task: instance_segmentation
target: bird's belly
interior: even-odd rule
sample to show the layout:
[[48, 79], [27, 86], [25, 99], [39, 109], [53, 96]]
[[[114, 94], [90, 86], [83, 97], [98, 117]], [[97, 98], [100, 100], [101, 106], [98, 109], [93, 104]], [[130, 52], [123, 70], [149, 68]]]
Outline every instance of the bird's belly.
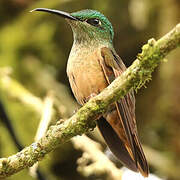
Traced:
[[92, 58], [89, 62], [84, 60], [83, 62], [77, 63], [67, 71], [69, 79], [70, 84], [75, 97], [80, 104], [83, 104], [88, 101], [91, 96], [99, 94], [106, 86], [107, 88], [107, 83], [104, 76], [102, 69], [98, 61], [99, 60], [93, 60]]

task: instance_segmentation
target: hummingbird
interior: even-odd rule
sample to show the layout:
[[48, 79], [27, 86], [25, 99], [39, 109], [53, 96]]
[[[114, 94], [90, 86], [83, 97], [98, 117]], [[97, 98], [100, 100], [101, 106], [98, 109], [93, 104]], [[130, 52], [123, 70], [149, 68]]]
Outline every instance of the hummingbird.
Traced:
[[[31, 11], [41, 11], [57, 15], [64, 18], [70, 25], [73, 32], [74, 40], [67, 64], [67, 76], [68, 76], [71, 88], [76, 99], [80, 105], [84, 105], [89, 99], [98, 94], [112, 82], [116, 78], [122, 74], [126, 69], [126, 67], [121, 59], [116, 52], [113, 46], [113, 41], [114, 33], [112, 25], [108, 19], [101, 13], [95, 10], [88, 9], [79, 11], [77, 12], [69, 13], [57, 10], [44, 8], [37, 8]], [[149, 169], [147, 161], [140, 142], [138, 136], [135, 114], [135, 99], [133, 90], [121, 99], [110, 106], [106, 113], [102, 114], [102, 116], [97, 119], [97, 125], [107, 145], [115, 156], [120, 160], [122, 164], [131, 170], [136, 172], [140, 172], [144, 177], [147, 177], [149, 173]]]

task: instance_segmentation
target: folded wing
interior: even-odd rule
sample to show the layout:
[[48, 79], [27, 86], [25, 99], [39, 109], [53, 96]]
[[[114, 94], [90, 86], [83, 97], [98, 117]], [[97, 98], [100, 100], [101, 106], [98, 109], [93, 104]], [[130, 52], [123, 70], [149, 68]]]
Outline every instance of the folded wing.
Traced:
[[[123, 164], [133, 171], [140, 171], [143, 176], [148, 176], [149, 170], [147, 162], [141, 145], [138, 137], [135, 116], [135, 100], [133, 92], [130, 92], [123, 98], [119, 101], [115, 103], [111, 106], [109, 110], [104, 116], [105, 119], [101, 118], [97, 123], [100, 130], [107, 144], [111, 150]], [[115, 51], [105, 47], [101, 49], [101, 58], [99, 62], [101, 66], [106, 80], [109, 84], [117, 77], [122, 74], [122, 73], [126, 68], [122, 61]]]

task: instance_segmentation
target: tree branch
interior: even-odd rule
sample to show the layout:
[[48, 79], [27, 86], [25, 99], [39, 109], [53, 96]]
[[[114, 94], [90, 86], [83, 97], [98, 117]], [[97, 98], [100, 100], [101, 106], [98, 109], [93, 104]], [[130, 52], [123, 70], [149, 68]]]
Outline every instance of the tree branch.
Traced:
[[63, 122], [59, 121], [56, 125], [50, 127], [46, 135], [38, 141], [25, 148], [21, 151], [16, 154], [9, 157], [0, 159], [0, 177], [6, 177], [11, 175], [27, 167], [31, 166], [36, 162], [40, 160], [48, 153], [55, 149], [59, 145], [69, 140], [74, 136], [81, 135], [89, 130], [93, 129], [95, 126], [95, 119], [103, 113], [104, 113], [109, 105], [115, 101], [121, 98], [126, 94], [132, 89], [136, 90], [143, 86], [145, 82], [151, 79], [151, 74], [165, 56], [174, 49], [180, 46], [180, 23], [175, 28], [163, 37], [157, 41], [153, 39], [149, 40], [147, 44], [143, 46], [142, 51], [132, 65], [119, 77], [110, 84], [107, 88], [103, 90], [100, 94], [93, 98], [87, 103], [75, 114], [69, 119]]

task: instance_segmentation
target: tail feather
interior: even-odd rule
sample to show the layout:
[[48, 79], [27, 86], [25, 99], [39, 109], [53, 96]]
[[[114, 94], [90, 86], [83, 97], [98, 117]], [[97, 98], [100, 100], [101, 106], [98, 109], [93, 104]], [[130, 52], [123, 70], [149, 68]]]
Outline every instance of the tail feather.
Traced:
[[127, 150], [124, 144], [115, 132], [108, 122], [102, 117], [97, 121], [97, 123], [98, 127], [108, 146], [112, 152], [122, 163], [125, 166], [133, 171], [137, 172], [138, 170], [136, 164], [132, 159]]
[[132, 156], [132, 152], [129, 152], [123, 141], [122, 141], [114, 130], [104, 117], [101, 117], [97, 122], [98, 127], [108, 146], [112, 152], [122, 163], [125, 166], [131, 170], [137, 172], [139, 171], [144, 177], [147, 177], [149, 173], [149, 170], [147, 162], [145, 156], [142, 152], [143, 152], [141, 145], [138, 140], [138, 137], [136, 136], [132, 139], [134, 139], [133, 143], [134, 143], [135, 152], [136, 156], [136, 162]]
[[136, 152], [137, 162], [138, 168], [140, 172], [144, 177], [148, 177], [149, 171], [149, 167], [147, 163], [146, 158], [144, 154], [145, 153], [140, 153], [143, 152], [142, 146], [141, 145], [138, 140], [138, 138], [139, 137], [135, 136], [135, 144]]

